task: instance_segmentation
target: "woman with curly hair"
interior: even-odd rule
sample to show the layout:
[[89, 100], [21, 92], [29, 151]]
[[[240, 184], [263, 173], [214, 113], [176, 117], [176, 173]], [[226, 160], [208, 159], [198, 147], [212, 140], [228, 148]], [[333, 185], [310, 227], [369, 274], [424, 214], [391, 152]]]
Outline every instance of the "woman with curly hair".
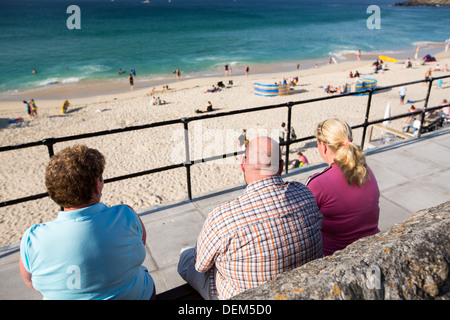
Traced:
[[319, 154], [328, 165], [326, 169], [310, 177], [306, 184], [313, 193], [319, 208], [324, 216], [322, 227], [323, 250], [324, 256], [331, 255], [336, 251], [344, 248], [351, 243], [359, 239], [379, 232], [378, 226], [379, 212], [379, 201], [380, 193], [376, 179], [371, 169], [367, 166], [364, 154], [360, 148], [352, 142], [352, 130], [348, 124], [338, 119], [328, 119], [318, 124], [315, 134], [317, 141], [317, 146]]
[[129, 300], [150, 299], [154, 297], [155, 292], [153, 280], [146, 268], [142, 266], [146, 253], [145, 245], [146, 233], [144, 226], [136, 212], [127, 205], [107, 206], [100, 201], [104, 184], [103, 173], [105, 166], [105, 157], [97, 150], [81, 145], [76, 145], [64, 149], [53, 156], [46, 167], [45, 182], [50, 198], [63, 208], [55, 221], [35, 225], [27, 229], [21, 240], [20, 253], [20, 272], [24, 281], [28, 287], [41, 293], [45, 299], [67, 300], [82, 299], [124, 299]]

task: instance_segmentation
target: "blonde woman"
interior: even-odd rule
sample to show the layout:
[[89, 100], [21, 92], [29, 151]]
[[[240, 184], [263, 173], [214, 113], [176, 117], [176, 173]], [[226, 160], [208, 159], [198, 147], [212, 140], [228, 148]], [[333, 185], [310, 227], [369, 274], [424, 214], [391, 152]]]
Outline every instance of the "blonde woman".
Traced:
[[380, 194], [376, 179], [371, 169], [367, 166], [363, 152], [352, 141], [352, 131], [348, 124], [338, 119], [329, 119], [318, 124], [315, 134], [317, 141], [318, 152], [324, 161], [329, 165], [325, 170], [310, 177], [306, 184], [313, 193], [318, 206], [324, 217], [322, 227], [323, 249], [324, 256], [331, 255], [336, 251], [344, 248], [351, 243], [359, 239], [379, 232], [378, 226], [379, 212], [379, 198]]

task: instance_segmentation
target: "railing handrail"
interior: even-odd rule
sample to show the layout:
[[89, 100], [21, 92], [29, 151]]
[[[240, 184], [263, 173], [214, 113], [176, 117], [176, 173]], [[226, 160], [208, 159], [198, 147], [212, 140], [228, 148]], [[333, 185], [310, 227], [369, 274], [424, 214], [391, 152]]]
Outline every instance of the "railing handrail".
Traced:
[[[382, 87], [372, 88], [356, 92], [351, 92], [338, 95], [326, 96], [315, 98], [272, 105], [241, 109], [196, 116], [182, 118], [140, 125], [69, 136], [54, 138], [47, 138], [42, 140], [26, 143], [0, 147], [0, 152], [15, 150], [45, 145], [47, 146], [50, 158], [54, 154], [53, 145], [57, 143], [94, 137], [158, 127], [177, 124], [183, 124], [185, 129], [185, 140], [186, 144], [185, 148], [186, 158], [185, 162], [133, 173], [116, 177], [105, 179], [105, 183], [113, 182], [127, 179], [149, 174], [170, 170], [182, 167], [186, 167], [187, 173], [188, 198], [192, 200], [190, 176], [190, 168], [193, 164], [207, 162], [238, 155], [243, 153], [243, 151], [237, 151], [230, 153], [194, 160], [190, 159], [189, 149], [188, 124], [193, 121], [208, 119], [279, 108], [288, 107], [287, 135], [287, 139], [282, 145], [286, 145], [286, 166], [285, 170], [288, 174], [289, 146], [293, 144], [316, 138], [313, 136], [308, 136], [297, 139], [291, 140], [291, 111], [293, 106], [356, 95], [368, 93], [368, 100], [365, 119], [365, 123], [354, 125], [351, 129], [364, 128], [361, 145], [362, 149], [364, 146], [365, 135], [368, 126], [379, 123], [422, 113], [422, 127], [425, 116], [425, 112], [436, 110], [449, 105], [442, 105], [430, 108], [427, 107], [433, 81], [440, 79], [449, 78], [450, 75], [443, 76], [391, 85]], [[398, 87], [423, 83], [429, 82], [424, 108], [420, 110], [382, 119], [372, 121], [368, 121], [371, 104], [371, 98], [374, 93]], [[0, 207], [3, 207], [29, 201], [40, 199], [48, 196], [48, 193], [42, 193], [11, 200], [0, 202]]]

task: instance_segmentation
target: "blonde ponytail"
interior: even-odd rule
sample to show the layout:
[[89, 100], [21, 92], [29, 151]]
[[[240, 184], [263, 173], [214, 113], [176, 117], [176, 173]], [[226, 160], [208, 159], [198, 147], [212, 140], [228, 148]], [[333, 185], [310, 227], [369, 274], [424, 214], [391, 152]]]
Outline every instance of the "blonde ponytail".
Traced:
[[370, 177], [365, 159], [364, 152], [359, 147], [352, 143], [352, 132], [350, 126], [346, 123], [338, 119], [330, 119], [324, 121], [319, 124], [316, 130], [316, 138], [324, 143], [335, 152], [334, 163], [338, 166], [347, 182], [350, 186], [354, 183], [361, 187]]

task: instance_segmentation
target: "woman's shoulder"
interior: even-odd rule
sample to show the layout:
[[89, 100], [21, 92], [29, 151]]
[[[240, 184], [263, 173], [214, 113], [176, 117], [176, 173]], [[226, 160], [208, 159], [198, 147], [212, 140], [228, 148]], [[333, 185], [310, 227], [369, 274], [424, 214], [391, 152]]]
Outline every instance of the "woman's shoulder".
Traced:
[[315, 182], [320, 180], [324, 178], [333, 172], [333, 169], [331, 169], [335, 166], [328, 166], [328, 167], [324, 169], [324, 170], [313, 175], [309, 177], [306, 183], [307, 187], [311, 182]]

